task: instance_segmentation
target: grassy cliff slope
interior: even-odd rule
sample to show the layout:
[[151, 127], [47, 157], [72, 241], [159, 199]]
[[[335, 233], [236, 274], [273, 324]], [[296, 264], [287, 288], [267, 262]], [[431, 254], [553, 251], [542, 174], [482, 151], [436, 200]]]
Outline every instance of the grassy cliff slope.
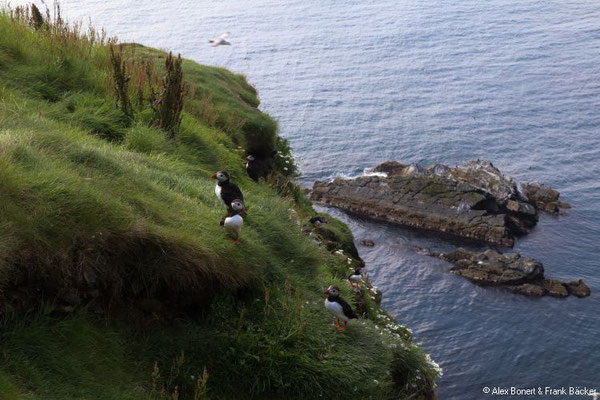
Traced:
[[[115, 104], [108, 46], [95, 31], [85, 35], [56, 21], [34, 29], [26, 15], [6, 12], [0, 18], [0, 399], [121, 399], [340, 398], [359, 399], [426, 398], [437, 373], [426, 355], [410, 343], [410, 334], [376, 305], [367, 287], [363, 291], [365, 318], [352, 322], [346, 332], [337, 332], [323, 306], [323, 289], [333, 283], [341, 287], [344, 298], [355, 299], [344, 278], [357, 260], [346, 228], [333, 221], [325, 231], [341, 243], [339, 249], [323, 243], [321, 234], [307, 235], [306, 220], [313, 214], [310, 205], [288, 178], [295, 168], [286, 143], [276, 136], [277, 123], [257, 109], [259, 102], [256, 92], [241, 75], [184, 60], [184, 74], [189, 86], [181, 126], [173, 140], [153, 125], [152, 110], [145, 100], [133, 101], [134, 117], [125, 116]], [[225, 237], [218, 223], [225, 211], [214, 195], [210, 174], [224, 168], [243, 189], [249, 211], [238, 246]], [[255, 184], [245, 174], [243, 156], [248, 153], [269, 157], [278, 152], [271, 162], [275, 172], [268, 183]], [[122, 51], [127, 60], [152, 59], [160, 76], [165, 53], [131, 44]]]

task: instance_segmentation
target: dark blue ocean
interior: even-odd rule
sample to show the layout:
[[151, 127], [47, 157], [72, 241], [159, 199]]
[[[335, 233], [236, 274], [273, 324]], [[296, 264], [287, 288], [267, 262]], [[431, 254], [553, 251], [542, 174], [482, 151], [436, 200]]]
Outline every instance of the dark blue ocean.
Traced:
[[[309, 187], [315, 179], [357, 175], [383, 161], [457, 164], [476, 158], [486, 158], [517, 180], [547, 182], [575, 207], [564, 217], [543, 216], [534, 232], [519, 241], [514, 249], [543, 261], [548, 276], [566, 279], [583, 278], [592, 289], [591, 298], [531, 299], [492, 288], [482, 288], [449, 273], [449, 264], [415, 253], [414, 245], [441, 250], [460, 244], [427, 234], [358, 219], [333, 211], [350, 225], [357, 239], [368, 238], [377, 242], [374, 248], [359, 247], [371, 278], [384, 292], [384, 306], [402, 322], [412, 328], [417, 342], [445, 369], [439, 383], [439, 399], [467, 400], [502, 398], [483, 393], [483, 387], [584, 387], [600, 389], [600, 116], [600, 0], [512, 0], [252, 1], [192, 1], [62, 0], [63, 11], [71, 21], [92, 19], [94, 24], [123, 39], [172, 50], [199, 62], [222, 66], [244, 74], [259, 90], [263, 109], [279, 121], [281, 134], [290, 140], [302, 171], [301, 182]], [[211, 48], [206, 40], [229, 30], [232, 46]], [[536, 399], [592, 399], [588, 396], [532, 396]]]

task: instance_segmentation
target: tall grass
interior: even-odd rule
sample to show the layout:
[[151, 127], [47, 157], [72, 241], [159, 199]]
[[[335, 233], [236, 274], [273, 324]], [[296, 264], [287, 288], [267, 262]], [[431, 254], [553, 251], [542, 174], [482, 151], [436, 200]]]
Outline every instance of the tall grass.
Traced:
[[128, 75], [128, 70], [123, 59], [123, 50], [121, 45], [115, 51], [115, 46], [111, 44], [109, 47], [110, 51], [110, 58], [112, 66], [112, 73], [114, 84], [115, 99], [123, 114], [129, 118], [132, 119], [134, 115], [129, 96], [129, 90], [128, 90], [130, 78]]
[[152, 108], [156, 115], [156, 125], [165, 131], [172, 140], [175, 136], [181, 123], [183, 106], [187, 91], [188, 86], [184, 80], [182, 66], [182, 60], [180, 55], [175, 59], [170, 51], [165, 60], [164, 75], [159, 93], [155, 93], [153, 88], [150, 97]]

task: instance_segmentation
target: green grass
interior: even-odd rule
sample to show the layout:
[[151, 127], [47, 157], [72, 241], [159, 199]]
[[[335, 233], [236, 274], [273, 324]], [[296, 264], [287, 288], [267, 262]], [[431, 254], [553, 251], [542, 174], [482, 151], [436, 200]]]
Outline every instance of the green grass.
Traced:
[[[322, 290], [333, 283], [341, 287], [344, 298], [354, 298], [344, 278], [359, 261], [348, 227], [332, 219], [319, 234], [310, 237], [302, 230], [314, 212], [299, 188], [286, 178], [295, 172], [288, 145], [276, 136], [276, 122], [258, 110], [258, 95], [242, 76], [217, 68], [184, 62], [185, 77], [195, 89], [188, 96], [181, 127], [174, 141], [153, 126], [149, 105], [136, 105], [134, 120], [123, 117], [115, 104], [108, 77], [109, 65], [106, 45], [70, 34], [42, 30], [37, 32], [0, 14], [0, 321], [0, 399], [159, 399], [161, 389], [169, 399], [317, 398], [386, 399], [420, 396], [431, 388], [436, 373], [424, 354], [410, 344], [410, 335], [381, 310], [365, 290], [369, 317], [352, 323], [346, 332], [336, 332], [324, 308]], [[231, 243], [218, 224], [225, 210], [215, 197], [210, 174], [225, 168], [244, 192], [248, 209], [240, 246]], [[245, 174], [243, 156], [280, 151], [274, 163], [275, 173], [270, 183], [255, 184]], [[164, 57], [164, 52], [130, 44], [134, 57]]]

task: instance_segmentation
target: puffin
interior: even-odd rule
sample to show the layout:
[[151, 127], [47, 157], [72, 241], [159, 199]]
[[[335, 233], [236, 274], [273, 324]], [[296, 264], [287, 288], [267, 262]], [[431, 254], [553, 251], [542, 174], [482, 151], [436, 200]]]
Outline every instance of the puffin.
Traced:
[[259, 182], [260, 174], [260, 169], [256, 161], [256, 157], [253, 155], [248, 155], [246, 158], [246, 170], [250, 178], [254, 181], [258, 183]]
[[308, 221], [318, 230], [322, 229], [321, 228], [321, 225], [327, 222], [324, 218], [318, 215], [317, 215], [313, 217]]
[[356, 268], [354, 272], [350, 276], [349, 274], [348, 279], [351, 283], [354, 288], [356, 283], [357, 284], [358, 284], [360, 288], [360, 281], [361, 283], [363, 277], [361, 272], [361, 268]]
[[[347, 329], [347, 322], [351, 319], [356, 319], [357, 316], [348, 303], [339, 296], [339, 288], [332, 285], [327, 290], [322, 293], [327, 296], [325, 300], [325, 308], [331, 313], [336, 316], [336, 321], [334, 325], [338, 330], [343, 331]], [[340, 326], [340, 320], [344, 321], [344, 326]]]
[[225, 171], [219, 171], [211, 175], [211, 179], [217, 179], [217, 184], [215, 187], [215, 193], [218, 198], [224, 203], [230, 213], [232, 212], [231, 204], [235, 200], [239, 200], [243, 203], [244, 198], [242, 193], [240, 189], [237, 185], [230, 182], [230, 178], [229, 174]]
[[243, 219], [240, 214], [244, 209], [244, 205], [241, 199], [234, 199], [230, 205], [231, 211], [227, 217], [226, 216], [222, 222], [222, 226], [228, 234], [234, 238], [233, 243], [238, 244], [240, 243], [239, 238], [242, 226], [243, 226]]

